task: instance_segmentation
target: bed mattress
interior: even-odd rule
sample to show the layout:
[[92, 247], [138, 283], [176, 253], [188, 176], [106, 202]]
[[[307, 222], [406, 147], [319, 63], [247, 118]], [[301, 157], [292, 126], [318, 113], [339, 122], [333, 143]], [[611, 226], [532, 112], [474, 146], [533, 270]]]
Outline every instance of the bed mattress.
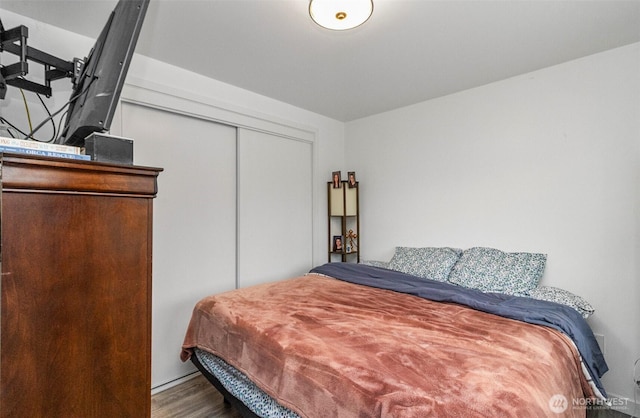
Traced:
[[[279, 404], [302, 417], [335, 416], [353, 417], [494, 416], [512, 417], [585, 416], [584, 409], [570, 408], [571, 400], [597, 396], [599, 382], [596, 370], [606, 368], [598, 348], [591, 346], [590, 330], [580, 315], [549, 303], [502, 295], [490, 295], [465, 291], [460, 287], [366, 266], [345, 266], [341, 272], [337, 265], [295, 278], [233, 291], [205, 298], [196, 305], [184, 342], [182, 358], [186, 361], [197, 348], [221, 358]], [[568, 407], [559, 414], [551, 407], [559, 395], [568, 401]], [[524, 314], [528, 318], [512, 319], [513, 312]]]

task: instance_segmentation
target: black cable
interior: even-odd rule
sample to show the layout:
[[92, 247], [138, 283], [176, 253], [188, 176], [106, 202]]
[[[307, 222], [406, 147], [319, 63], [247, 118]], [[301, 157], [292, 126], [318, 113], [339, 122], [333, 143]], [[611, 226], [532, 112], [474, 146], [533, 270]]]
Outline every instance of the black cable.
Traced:
[[[69, 110], [67, 109], [66, 111], [62, 113], [58, 122], [58, 126], [62, 126], [64, 118], [68, 115]], [[56, 142], [62, 134], [63, 133], [61, 129], [58, 133], [56, 138], [55, 139]]]
[[32, 130], [24, 139], [33, 139], [33, 135], [41, 128], [50, 120], [60, 113], [72, 103], [78, 99], [85, 94], [86, 94], [94, 79], [93, 79], [87, 84], [86, 88], [75, 96], [71, 98], [58, 110], [47, 118]]
[[[27, 134], [18, 128], [13, 124], [10, 122], [5, 118], [0, 116], [0, 120], [8, 125], [16, 131], [20, 133], [21, 135], [26, 136]], [[13, 136], [10, 131], [8, 131], [10, 135], [12, 135]]]
[[[51, 139], [45, 141], [41, 141], [37, 139], [32, 136], [35, 130], [31, 130], [31, 136], [20, 129], [15, 125], [11, 123], [5, 118], [0, 116], [0, 120], [4, 121], [8, 125], [28, 139], [29, 135], [34, 141], [50, 143], [54, 141], [56, 137], [57, 132], [57, 128], [52, 116], [46, 104], [39, 93], [35, 93], [41, 103], [46, 112], [50, 116], [44, 121], [51, 120], [53, 127], [53, 133]], [[29, 126], [31, 129], [31, 121], [27, 103], [26, 98], [22, 89], [20, 89], [24, 101], [28, 119], [29, 119]], [[11, 132], [8, 133], [11, 134]]]
[[54, 121], [50, 111], [42, 98], [40, 94], [36, 93], [36, 95], [47, 113], [48, 114], [52, 124], [52, 130], [53, 130], [51, 138], [47, 141], [40, 141], [42, 142], [51, 143], [55, 141], [57, 133], [57, 127], [55, 121]]

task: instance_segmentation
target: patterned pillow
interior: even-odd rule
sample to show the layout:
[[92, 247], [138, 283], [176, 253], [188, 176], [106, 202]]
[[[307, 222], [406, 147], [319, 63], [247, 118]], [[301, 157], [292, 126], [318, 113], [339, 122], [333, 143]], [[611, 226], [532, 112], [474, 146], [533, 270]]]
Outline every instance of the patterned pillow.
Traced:
[[423, 248], [401, 247], [396, 247], [395, 252], [387, 268], [423, 278], [441, 281], [446, 281], [451, 270], [462, 253], [460, 249], [444, 247], [440, 248], [427, 247]]
[[528, 296], [535, 299], [558, 303], [568, 306], [576, 310], [586, 319], [594, 313], [594, 309], [585, 299], [566, 290], [549, 286], [539, 286], [527, 292]]
[[507, 253], [496, 249], [481, 247], [475, 247], [464, 251], [460, 259], [454, 267], [448, 280], [452, 283], [486, 292], [497, 292], [511, 294], [523, 293], [536, 287], [544, 271], [546, 260], [546, 254], [528, 253]]

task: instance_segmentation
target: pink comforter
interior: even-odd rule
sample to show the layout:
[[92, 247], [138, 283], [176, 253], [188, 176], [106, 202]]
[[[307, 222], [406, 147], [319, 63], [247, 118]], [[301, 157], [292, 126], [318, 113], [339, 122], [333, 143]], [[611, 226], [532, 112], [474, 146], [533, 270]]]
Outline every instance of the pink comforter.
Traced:
[[585, 416], [584, 407], [573, 407], [572, 401], [594, 396], [581, 371], [579, 356], [571, 341], [558, 331], [481, 312], [460, 305], [439, 303], [404, 294], [352, 284], [319, 275], [310, 275], [233, 291], [205, 298], [196, 305], [185, 338], [181, 358], [187, 361], [194, 346], [219, 356], [244, 373], [268, 394], [303, 417], [540, 417]]

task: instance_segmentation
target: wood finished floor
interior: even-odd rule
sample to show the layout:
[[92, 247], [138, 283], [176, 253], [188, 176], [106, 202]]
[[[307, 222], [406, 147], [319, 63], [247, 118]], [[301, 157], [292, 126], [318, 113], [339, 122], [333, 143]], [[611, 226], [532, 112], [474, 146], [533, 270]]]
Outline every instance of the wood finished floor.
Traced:
[[152, 396], [151, 405], [151, 418], [241, 418], [241, 415], [234, 409], [230, 405], [224, 404], [222, 395], [200, 374], [197, 377], [164, 391]]
[[[151, 417], [156, 418], [241, 418], [240, 414], [229, 405], [224, 404], [222, 396], [201, 374], [197, 377], [167, 390], [152, 396]], [[605, 410], [587, 411], [587, 418], [628, 418], [630, 416], [617, 411]]]

